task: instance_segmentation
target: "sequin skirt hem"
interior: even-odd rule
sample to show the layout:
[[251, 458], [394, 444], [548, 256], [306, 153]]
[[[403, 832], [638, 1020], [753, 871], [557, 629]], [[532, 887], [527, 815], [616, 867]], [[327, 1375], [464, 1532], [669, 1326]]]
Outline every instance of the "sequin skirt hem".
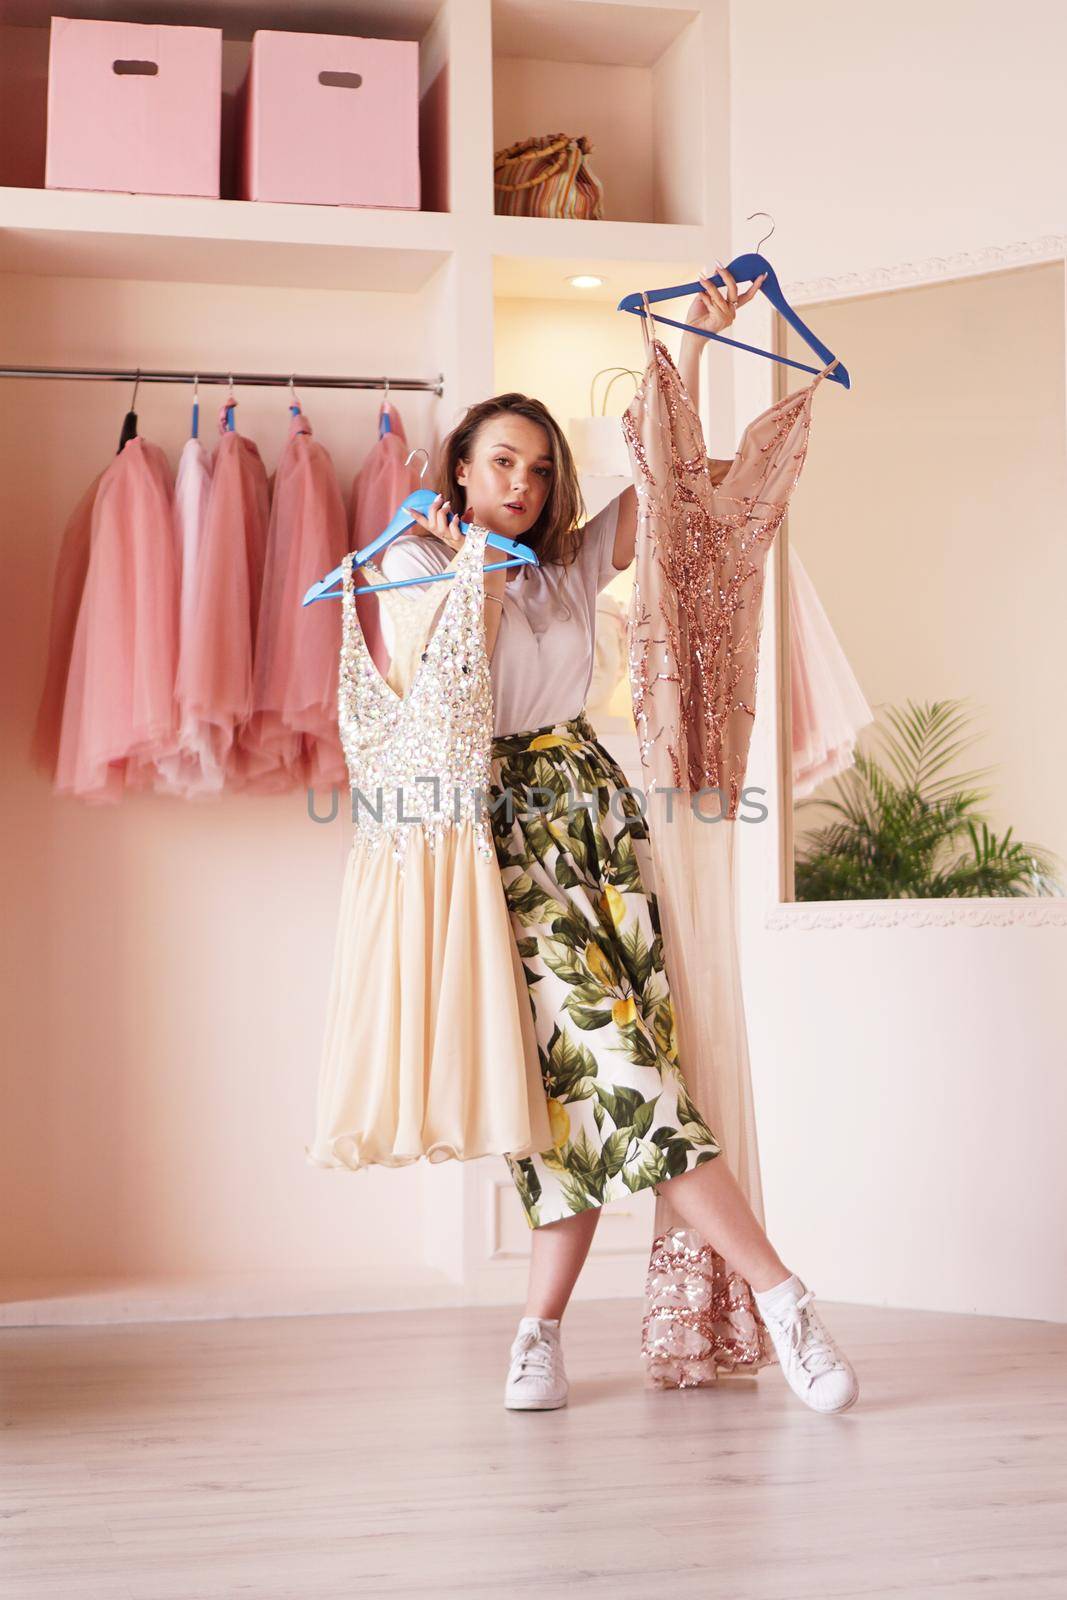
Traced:
[[682, 1226], [654, 1236], [646, 1281], [646, 1311], [643, 1319], [641, 1347], [647, 1379], [653, 1387], [689, 1388], [717, 1382], [720, 1377], [747, 1376], [779, 1361], [748, 1281], [729, 1268], [723, 1257], [694, 1230]]

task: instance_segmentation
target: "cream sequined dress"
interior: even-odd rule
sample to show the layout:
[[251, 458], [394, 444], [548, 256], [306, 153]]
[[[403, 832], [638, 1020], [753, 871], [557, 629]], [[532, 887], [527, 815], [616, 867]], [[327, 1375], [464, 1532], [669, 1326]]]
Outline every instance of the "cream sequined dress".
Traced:
[[[493, 706], [484, 624], [484, 527], [472, 523], [448, 581], [379, 592], [396, 636], [405, 639], [404, 666], [386, 682], [371, 657], [358, 619], [350, 552], [342, 563], [342, 640], [338, 696], [339, 726], [350, 780], [356, 828], [344, 875], [318, 1085], [315, 1133], [305, 1156], [312, 1165], [348, 1168], [531, 1153], [551, 1145], [552, 1136], [529, 1000], [506, 906], [488, 818]], [[377, 588], [383, 574], [362, 568]]]

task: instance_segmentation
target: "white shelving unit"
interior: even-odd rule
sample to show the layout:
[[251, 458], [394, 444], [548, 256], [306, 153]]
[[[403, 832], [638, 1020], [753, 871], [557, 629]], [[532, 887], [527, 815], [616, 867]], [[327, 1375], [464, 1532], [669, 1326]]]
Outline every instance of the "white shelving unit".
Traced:
[[[444, 375], [444, 397], [405, 396], [411, 442], [435, 443], [470, 403], [500, 388], [494, 325], [511, 301], [535, 319], [550, 301], [567, 317], [608, 329], [611, 309], [630, 290], [686, 280], [730, 237], [726, 6], [709, 0], [672, 5], [659, 0], [376, 0], [298, 5], [294, 0], [92, 0], [63, 7], [65, 16], [220, 26], [224, 29], [223, 195], [233, 192], [233, 103], [256, 26], [413, 39], [420, 43], [420, 143], [424, 210], [406, 211], [46, 190], [43, 185], [49, 11], [40, 0], [11, 0], [0, 33], [0, 103], [6, 104], [10, 130], [0, 142], [0, 262], [10, 314], [0, 316], [0, 361], [13, 364], [148, 365], [149, 357], [123, 328], [122, 304], [167, 306], [166, 365], [225, 369], [231, 361], [187, 308], [211, 298], [302, 327], [340, 316], [337, 371]], [[452, 1285], [455, 1300], [508, 1300], [523, 1293], [527, 1231], [499, 1164], [478, 1163], [458, 1173], [419, 1171], [427, 1285]], [[605, 220], [596, 222], [494, 216], [492, 152], [528, 133], [587, 133], [605, 193]], [[644, 1205], [604, 1217], [585, 1293], [639, 1293], [634, 1264], [648, 1248], [648, 1213]], [[10, 808], [32, 840], [28, 854], [55, 882], [94, 820], [66, 814], [63, 841], [27, 770], [14, 778]], [[379, 395], [347, 396], [339, 471], [344, 484], [368, 444]], [[51, 567], [70, 490], [63, 484], [44, 514], [53, 545], [18, 557], [36, 592]], [[35, 613], [20, 645], [26, 693], [17, 736], [35, 707], [45, 617]], [[345, 1296], [334, 1281], [320, 1303], [302, 1275], [299, 1295], [287, 1298], [284, 1273], [247, 1303], [338, 1309]], [[29, 944], [46, 951], [60, 900], [42, 896], [34, 866], [25, 867], [20, 887], [41, 910]], [[250, 332], [236, 315], [243, 366], [288, 371], [264, 325], [258, 363], [249, 361]], [[51, 400], [66, 440], [79, 433], [90, 399], [82, 395]], [[638, 365], [642, 346], [636, 318], [617, 316], [619, 360]], [[568, 376], [556, 415], [571, 415], [599, 360]], [[182, 1294], [162, 1295], [155, 1284], [151, 1314], [182, 1313]], [[601, 289], [579, 293], [564, 281], [579, 270], [603, 277]], [[19, 406], [32, 383], [0, 380], [6, 405]], [[70, 482], [88, 478], [103, 464], [89, 445]], [[39, 509], [23, 487], [10, 508], [14, 522]], [[342, 415], [316, 394], [312, 411], [340, 431]], [[46, 1048], [61, 1059], [70, 1042], [61, 1019]], [[74, 1240], [70, 1281], [92, 1275]], [[187, 337], [174, 341], [174, 306], [189, 316]], [[87, 311], [53, 315], [59, 296]], [[92, 1168], [66, 1168], [74, 1187]], [[209, 1007], [211, 997], [191, 993], [187, 1005]], [[305, 1014], [293, 1030], [314, 1030], [315, 1019]], [[59, 1209], [78, 1204], [60, 1185]], [[353, 1289], [348, 1303], [366, 1304], [366, 1292]], [[7, 1278], [32, 1275], [20, 1261]], [[215, 1257], [225, 1278], [224, 1243]], [[365, 426], [350, 427], [356, 405]]]
[[[36, 0], [17, 0], [5, 9], [0, 75], [12, 130], [0, 151], [0, 270], [308, 287], [418, 289], [448, 256], [498, 256], [508, 265], [497, 286], [504, 294], [557, 294], [559, 263], [618, 267], [632, 287], [634, 269], [691, 265], [727, 220], [727, 159], [713, 113], [720, 6], [697, 0], [682, 9], [653, 0], [641, 4], [514, 0], [396, 0], [354, 8], [176, 0], [69, 5], [63, 14], [224, 27], [223, 199], [215, 200], [43, 189], [49, 10]], [[372, 34], [418, 40], [422, 62], [420, 134], [424, 208], [416, 212], [231, 200], [234, 152], [233, 97], [246, 65], [250, 35], [256, 26]], [[527, 133], [558, 128], [588, 133], [593, 143], [592, 165], [605, 186], [604, 222], [493, 216], [492, 151]]]

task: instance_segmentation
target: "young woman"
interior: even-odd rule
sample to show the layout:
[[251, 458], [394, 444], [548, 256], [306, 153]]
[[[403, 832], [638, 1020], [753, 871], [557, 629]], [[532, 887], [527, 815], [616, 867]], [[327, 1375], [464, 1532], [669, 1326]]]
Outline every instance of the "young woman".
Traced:
[[[764, 1232], [685, 1087], [684, 1062], [677, 1062], [670, 997], [662, 957], [646, 823], [628, 781], [583, 714], [593, 667], [596, 596], [634, 557], [638, 502], [631, 486], [579, 529], [582, 501], [572, 454], [560, 427], [541, 402], [512, 392], [473, 406], [444, 442], [438, 480], [442, 488], [426, 516], [414, 513], [417, 528], [389, 545], [379, 564], [389, 579], [443, 569], [461, 545], [460, 516], [532, 546], [540, 564], [485, 572], [485, 623], [494, 695], [492, 827], [506, 898], [529, 987], [555, 1144], [539, 1156], [507, 1161], [533, 1235], [527, 1304], [512, 1346], [504, 1403], [515, 1409], [549, 1409], [566, 1404], [568, 1388], [560, 1341], [560, 1323], [606, 1202], [642, 1188], [668, 1183], [676, 1211], [747, 1278], [793, 1391], [818, 1411], [842, 1411], [857, 1398], [856, 1375], [811, 1307], [812, 1292], [788, 1269]], [[729, 326], [760, 282], [740, 294], [727, 269], [722, 293], [705, 278], [684, 320], [713, 332]], [[677, 364], [690, 394], [697, 398], [702, 336], [686, 332]], [[647, 1157], [651, 1148], [670, 1155], [670, 1177]], [[487, 547], [486, 564], [501, 557]]]

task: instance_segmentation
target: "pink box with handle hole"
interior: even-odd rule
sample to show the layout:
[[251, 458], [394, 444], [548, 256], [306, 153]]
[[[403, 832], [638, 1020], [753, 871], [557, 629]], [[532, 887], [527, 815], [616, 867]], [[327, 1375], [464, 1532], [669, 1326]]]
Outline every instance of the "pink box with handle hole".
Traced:
[[420, 174], [418, 140], [419, 96], [419, 47], [416, 42], [268, 30], [254, 32], [248, 72], [241, 90], [239, 120], [243, 134], [238, 180], [241, 199], [408, 209], [420, 207]]
[[220, 161], [222, 29], [141, 24], [53, 16], [51, 20], [47, 103], [46, 188], [220, 197]]

